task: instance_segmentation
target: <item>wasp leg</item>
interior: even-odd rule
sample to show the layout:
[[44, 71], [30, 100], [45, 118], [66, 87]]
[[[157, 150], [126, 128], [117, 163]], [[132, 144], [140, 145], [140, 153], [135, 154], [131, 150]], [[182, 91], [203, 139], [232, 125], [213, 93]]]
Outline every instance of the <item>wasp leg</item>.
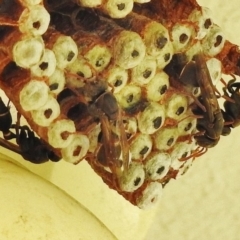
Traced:
[[8, 141], [1, 138], [0, 139], [0, 146], [1, 146], [9, 150], [19, 154], [21, 155], [22, 153], [21, 149], [16, 145]]
[[119, 119], [117, 121], [119, 125], [120, 133], [120, 137], [119, 135], [122, 150], [122, 154], [124, 170], [127, 170], [129, 166], [130, 161], [129, 150], [129, 145], [128, 145], [126, 133], [124, 128], [122, 118], [121, 111], [119, 111]]

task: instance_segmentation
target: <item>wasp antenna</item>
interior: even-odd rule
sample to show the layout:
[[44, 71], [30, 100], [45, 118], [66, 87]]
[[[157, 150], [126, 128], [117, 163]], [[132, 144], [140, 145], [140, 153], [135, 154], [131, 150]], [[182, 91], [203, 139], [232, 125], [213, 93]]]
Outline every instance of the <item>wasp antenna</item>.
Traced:
[[217, 94], [215, 94], [217, 98], [218, 98], [222, 97], [221, 93], [219, 91], [216, 87], [215, 85], [214, 88], [214, 92]]
[[227, 88], [227, 84], [223, 78], [220, 79], [221, 83], [226, 87], [224, 88]]

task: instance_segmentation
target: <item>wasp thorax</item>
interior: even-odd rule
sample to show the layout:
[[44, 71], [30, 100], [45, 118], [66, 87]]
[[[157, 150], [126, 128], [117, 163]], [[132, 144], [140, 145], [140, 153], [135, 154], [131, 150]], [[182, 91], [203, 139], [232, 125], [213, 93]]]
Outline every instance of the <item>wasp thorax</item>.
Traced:
[[83, 118], [86, 118], [88, 114], [88, 112], [86, 104], [80, 102], [76, 104], [75, 105], [76, 101], [74, 101], [74, 104], [70, 106], [69, 107], [68, 112], [67, 110], [66, 115], [67, 117], [75, 122], [76, 121], [80, 121], [85, 119]]

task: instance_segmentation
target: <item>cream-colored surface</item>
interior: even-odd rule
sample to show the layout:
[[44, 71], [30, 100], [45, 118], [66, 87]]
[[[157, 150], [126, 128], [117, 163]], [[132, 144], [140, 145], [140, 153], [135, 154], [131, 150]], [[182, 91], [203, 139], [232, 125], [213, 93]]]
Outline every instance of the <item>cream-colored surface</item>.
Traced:
[[0, 154], [0, 190], [1, 194], [0, 203], [0, 240], [31, 240], [35, 239], [50, 240], [67, 240], [65, 239], [77, 240], [82, 239], [87, 240], [102, 239], [117, 240], [106, 227], [80, 204], [75, 200], [58, 188], [34, 174], [5, 159], [4, 155]]
[[[88, 209], [109, 228], [116, 237], [120, 240], [142, 239], [142, 238], [146, 233], [151, 224], [153, 218], [155, 214], [155, 209], [148, 211], [142, 211], [128, 202], [114, 191], [109, 189], [93, 171], [85, 161], [82, 162], [76, 166], [63, 161], [56, 163], [48, 163], [40, 165], [34, 165], [22, 160], [19, 156], [0, 147], [1, 153], [7, 154], [15, 159], [31, 171], [39, 175], [45, 179], [53, 183], [65, 191]], [[0, 196], [2, 194], [0, 189]], [[0, 227], [0, 233], [1, 231], [1, 225]]]
[[[62, 161], [58, 163], [48, 163], [40, 165], [34, 165], [24, 161], [15, 154], [0, 148], [0, 150], [12, 156], [29, 169], [60, 187], [96, 215], [113, 233], [120, 240], [196, 240], [208, 239], [219, 240], [229, 239], [234, 240], [239, 240], [240, 232], [240, 187], [239, 178], [240, 166], [238, 158], [240, 158], [240, 145], [239, 141], [240, 129], [234, 129], [233, 133], [227, 137], [222, 137], [220, 144], [196, 161], [193, 166], [183, 178], [176, 181], [172, 181], [163, 191], [163, 198], [159, 206], [149, 211], [142, 211], [132, 205], [126, 201], [114, 191], [110, 190], [92, 170], [85, 161], [76, 166], [70, 164]], [[222, 27], [228, 39], [240, 45], [240, 38], [238, 34], [240, 27], [239, 18], [240, 20], [240, 1], [236, 0], [232, 0], [227, 2], [222, 0], [199, 0], [199, 4], [212, 7], [212, 14], [217, 23]]]

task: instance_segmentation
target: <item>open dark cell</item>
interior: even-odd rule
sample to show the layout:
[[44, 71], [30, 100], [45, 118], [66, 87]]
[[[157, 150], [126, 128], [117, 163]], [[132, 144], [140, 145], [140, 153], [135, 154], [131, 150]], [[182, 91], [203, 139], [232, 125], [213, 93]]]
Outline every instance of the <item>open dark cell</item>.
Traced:
[[162, 86], [159, 88], [159, 92], [162, 96], [166, 91], [167, 89], [167, 85], [166, 84]]
[[184, 131], [189, 131], [192, 127], [192, 123], [190, 123], [192, 122], [188, 123], [186, 127], [185, 126]]
[[172, 137], [167, 141], [167, 145], [170, 146], [173, 144], [174, 138]]
[[137, 50], [133, 50], [132, 54], [130, 55], [134, 58], [139, 56], [139, 52]]
[[214, 47], [217, 47], [222, 43], [223, 37], [220, 35], [219, 34], [216, 38], [216, 42], [214, 43]]
[[130, 103], [133, 101], [133, 94], [130, 94], [127, 98], [127, 102]]
[[141, 181], [141, 179], [142, 178], [138, 177], [134, 180], [134, 186], [138, 186]]
[[150, 69], [146, 69], [143, 73], [143, 77], [146, 79], [149, 78], [152, 72]]
[[73, 156], [78, 156], [80, 153], [82, 148], [80, 147], [82, 146], [77, 146], [73, 152]]
[[184, 107], [179, 107], [177, 111], [176, 110], [176, 115], [178, 115], [178, 116], [182, 114], [184, 111]]
[[115, 87], [117, 87], [121, 85], [122, 85], [122, 80], [119, 78], [117, 78], [116, 82], [114, 84]]
[[204, 23], [204, 27], [207, 29], [209, 29], [209, 28], [212, 24], [212, 23], [211, 19], [207, 18], [209, 19], [206, 19]]
[[52, 109], [48, 109], [44, 111], [44, 116], [48, 119], [51, 117], [52, 113]]
[[39, 66], [39, 68], [43, 71], [47, 69], [48, 67], [48, 62], [42, 62]]
[[147, 153], [149, 149], [149, 147], [145, 146], [144, 147], [140, 152], [139, 151], [140, 155], [143, 155]]
[[37, 21], [33, 23], [33, 28], [38, 29], [39, 29], [41, 25], [39, 21]]
[[179, 42], [182, 44], [183, 44], [188, 40], [188, 36], [185, 34], [181, 34], [179, 38]]
[[100, 67], [104, 64], [104, 60], [101, 58], [97, 60], [95, 64], [96, 67]]
[[71, 51], [70, 51], [67, 57], [67, 61], [69, 61], [70, 62], [73, 58], [75, 55], [75, 53]]
[[69, 137], [70, 133], [66, 131], [65, 131], [60, 134], [62, 139], [65, 140]]
[[181, 157], [183, 158], [187, 157], [188, 153], [189, 152], [185, 152], [184, 155], [183, 153]]
[[156, 173], [160, 175], [161, 173], [162, 175], [162, 173], [165, 169], [164, 165], [163, 167], [162, 165], [161, 167], [157, 169]]
[[156, 41], [156, 43], [155, 43], [157, 48], [160, 49], [162, 49], [166, 44], [168, 40], [166, 37], [162, 36], [163, 37], [159, 37]]
[[153, 121], [153, 125], [155, 129], [158, 129], [161, 125], [162, 121], [162, 117], [158, 116], [160, 117], [155, 118]]
[[59, 84], [58, 83], [54, 83], [49, 86], [50, 91], [56, 90], [58, 88]]
[[84, 78], [85, 77], [83, 72], [79, 71], [78, 70], [77, 75]]
[[120, 11], [125, 9], [125, 4], [123, 3], [119, 4], [117, 4], [118, 11], [119, 9]]
[[164, 55], [164, 60], [165, 62], [169, 61], [171, 55], [169, 54], [171, 53], [168, 53]]

